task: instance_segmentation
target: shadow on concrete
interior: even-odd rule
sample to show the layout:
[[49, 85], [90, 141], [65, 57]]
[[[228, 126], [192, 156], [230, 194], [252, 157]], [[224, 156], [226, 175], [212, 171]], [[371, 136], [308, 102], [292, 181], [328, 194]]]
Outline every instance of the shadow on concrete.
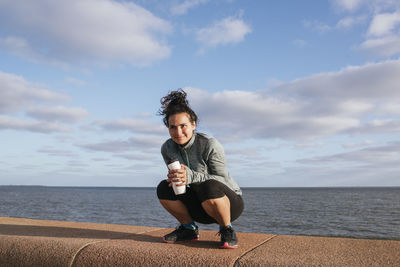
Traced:
[[[0, 235], [38, 237], [65, 238], [72, 238], [95, 239], [118, 239], [122, 238], [127, 239], [132, 239], [140, 241], [152, 241], [153, 239], [148, 235], [125, 232], [108, 231], [102, 230], [89, 229], [71, 228], [67, 227], [47, 226], [18, 225], [17, 225], [1, 224], [0, 227]], [[156, 238], [154, 237], [154, 242]]]
[[[0, 235], [27, 237], [38, 237], [59, 238], [92, 239], [122, 240], [128, 241], [131, 240], [140, 242], [161, 243], [168, 245], [163, 242], [161, 237], [165, 234], [165, 230], [158, 230], [158, 229], [139, 234], [126, 232], [108, 231], [102, 230], [86, 229], [51, 226], [16, 225], [4, 224], [0, 224]], [[194, 242], [185, 242], [174, 244], [176, 246], [184, 246], [196, 248], [216, 248], [218, 244], [217, 242], [208, 240], [202, 240]]]
[[194, 242], [186, 243], [182, 243], [180, 244], [188, 247], [199, 248], [214, 248], [220, 250], [218, 244], [219, 246], [219, 242], [215, 241], [200, 241], [202, 240]]

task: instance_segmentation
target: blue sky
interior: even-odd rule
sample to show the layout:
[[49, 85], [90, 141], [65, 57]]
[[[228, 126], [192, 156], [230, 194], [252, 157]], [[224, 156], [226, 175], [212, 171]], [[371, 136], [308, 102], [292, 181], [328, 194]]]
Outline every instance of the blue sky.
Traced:
[[400, 186], [400, 3], [394, 0], [266, 1], [214, 0], [152, 0], [122, 1], [110, 0], [26, 1], [23, 5], [11, 0], [2, 0], [0, 4], [0, 184], [68, 186], [156, 186], [165, 176], [167, 171], [160, 154], [160, 146], [169, 136], [160, 116], [155, 115], [160, 107], [159, 99], [171, 90], [183, 88], [188, 92], [190, 103], [200, 117], [198, 131], [214, 136], [224, 145], [230, 174], [242, 186]]

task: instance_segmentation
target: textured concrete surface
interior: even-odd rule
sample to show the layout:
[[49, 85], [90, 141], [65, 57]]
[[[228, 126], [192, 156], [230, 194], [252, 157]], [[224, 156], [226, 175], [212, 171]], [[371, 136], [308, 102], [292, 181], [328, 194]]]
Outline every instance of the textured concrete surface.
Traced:
[[0, 217], [0, 266], [70, 266], [79, 251], [89, 245], [114, 239], [123, 238], [130, 235], [154, 230], [160, 228], [140, 227], [135, 227], [119, 225], [62, 222], [54, 221], [36, 220]]
[[171, 231], [173, 229], [164, 229], [162, 230], [149, 232], [139, 235], [135, 235], [122, 240], [115, 240], [108, 242], [97, 243], [83, 250], [75, 262], [76, 266], [89, 266], [94, 254], [105, 266], [211, 266], [232, 266], [238, 258], [250, 250], [268, 240], [273, 235], [257, 234], [250, 234], [238, 233], [239, 242], [239, 249], [223, 250], [218, 248], [219, 236], [217, 236], [215, 231], [200, 231], [200, 241], [194, 242], [175, 244], [167, 244], [162, 242], [160, 237]]
[[302, 236], [276, 236], [270, 240], [248, 253], [237, 261], [237, 266], [353, 266], [400, 266], [400, 241], [375, 240], [343, 238], [333, 238]]
[[265, 234], [238, 233], [239, 243], [239, 249], [223, 250], [218, 248], [219, 237], [215, 231], [200, 231], [200, 241], [187, 243], [173, 244], [166, 244], [161, 241], [161, 237], [173, 229], [135, 226], [64, 222], [0, 217], [0, 266], [178, 266], [400, 266], [400, 241], [373, 240], [295, 236], [277, 236]]

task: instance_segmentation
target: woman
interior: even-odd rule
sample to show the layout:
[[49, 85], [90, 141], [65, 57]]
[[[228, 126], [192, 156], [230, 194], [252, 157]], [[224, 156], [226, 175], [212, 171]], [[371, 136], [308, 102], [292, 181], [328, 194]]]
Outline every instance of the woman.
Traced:
[[[195, 131], [198, 119], [196, 114], [190, 107], [184, 91], [180, 89], [172, 92], [161, 99], [161, 108], [158, 115], [164, 115], [163, 122], [168, 127], [171, 138], [162, 145], [161, 152], [166, 164], [177, 159], [181, 164], [181, 168], [177, 170], [170, 170], [167, 175], [168, 179], [161, 181], [157, 188], [157, 195], [162, 206], [180, 222], [180, 226], [174, 231], [164, 236], [162, 241], [170, 243], [199, 240], [199, 234], [198, 227], [195, 222], [206, 224], [219, 223], [219, 232], [221, 239], [220, 248], [236, 248], [239, 244], [231, 223], [241, 215], [244, 207], [241, 190], [237, 184], [230, 176], [227, 171], [224, 151], [220, 143], [214, 138]], [[176, 196], [171, 186], [172, 181], [181, 182], [181, 186], [187, 186], [186, 193]]]

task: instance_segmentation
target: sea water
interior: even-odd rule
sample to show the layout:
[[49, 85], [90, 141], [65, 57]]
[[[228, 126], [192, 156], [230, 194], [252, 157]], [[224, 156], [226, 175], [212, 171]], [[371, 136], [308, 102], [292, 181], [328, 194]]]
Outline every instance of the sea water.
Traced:
[[[400, 187], [366, 187], [364, 188], [243, 188], [243, 197], [245, 204], [245, 209], [242, 215], [232, 225], [237, 231], [286, 235], [310, 235], [400, 240]], [[0, 186], [0, 216], [53, 220], [149, 226], [156, 227], [175, 227], [178, 222], [162, 208], [158, 201], [155, 188], [73, 187], [10, 186]], [[207, 225], [199, 224], [200, 229], [217, 230], [218, 225]]]

